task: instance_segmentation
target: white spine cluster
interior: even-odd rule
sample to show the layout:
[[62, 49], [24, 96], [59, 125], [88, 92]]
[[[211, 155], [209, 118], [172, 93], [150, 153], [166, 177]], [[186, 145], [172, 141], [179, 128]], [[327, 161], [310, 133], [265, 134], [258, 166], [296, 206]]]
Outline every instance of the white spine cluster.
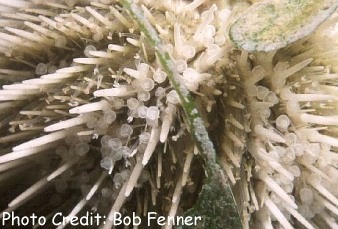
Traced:
[[[247, 108], [250, 115], [250, 132], [248, 140], [248, 152], [254, 157], [256, 165], [252, 175], [262, 181], [268, 192], [256, 188], [255, 195], [259, 201], [258, 215], [258, 220], [263, 225], [272, 227], [272, 221], [277, 221], [285, 228], [294, 228], [291, 216], [307, 228], [314, 228], [313, 224], [319, 219], [326, 221], [327, 214], [335, 214], [337, 206], [336, 185], [333, 177], [337, 177], [336, 158], [323, 156], [330, 152], [335, 151], [337, 140], [332, 128], [337, 125], [336, 120], [336, 110], [334, 104], [337, 99], [337, 95], [321, 89], [321, 85], [329, 86], [333, 81], [322, 80], [320, 74], [331, 74], [324, 71], [313, 73], [310, 68], [316, 68], [309, 65], [315, 61], [303, 54], [302, 60], [288, 60], [295, 64], [291, 67], [285, 62], [280, 62], [274, 67], [271, 54], [270, 58], [258, 53], [254, 58], [255, 66], [251, 71], [246, 60], [249, 55], [243, 51], [238, 61], [240, 78], [245, 86], [244, 90], [247, 94]], [[313, 74], [319, 74], [318, 78], [312, 77], [311, 81], [305, 79]], [[247, 201], [254, 205], [253, 199], [249, 197]], [[325, 197], [324, 201], [313, 196], [320, 196]], [[270, 217], [266, 218], [266, 212], [270, 212]], [[329, 226], [337, 225], [330, 221]], [[327, 200], [332, 204], [328, 208]], [[276, 104], [280, 107], [275, 110]], [[262, 82], [265, 86], [258, 85]]]
[[[87, 205], [101, 206], [104, 213], [120, 211], [127, 198], [145, 186], [149, 186], [151, 203], [155, 206], [159, 198], [172, 198], [172, 207], [163, 213], [174, 216], [178, 210], [180, 197], [184, 184], [194, 184], [189, 172], [193, 158], [193, 144], [180, 145], [182, 141], [189, 141], [185, 125], [175, 123], [177, 117], [181, 118], [178, 95], [169, 84], [167, 75], [161, 68], [155, 57], [154, 53], [132, 20], [115, 1], [55, 1], [54, 2], [27, 1], [0, 2], [0, 48], [1, 60], [6, 59], [0, 66], [2, 91], [0, 90], [1, 107], [5, 110], [16, 109], [18, 112], [7, 118], [3, 115], [1, 141], [8, 152], [0, 156], [0, 160], [2, 171], [8, 171], [28, 162], [26, 159], [37, 158], [41, 161], [38, 166], [47, 167], [42, 164], [59, 164], [45, 168], [47, 175], [39, 180], [20, 195], [9, 202], [8, 209], [15, 210], [55, 181], [56, 192], [62, 194], [74, 188], [82, 191], [84, 196], [69, 214], [69, 216], [77, 215]], [[183, 81], [190, 90], [200, 94], [202, 84], [209, 82], [205, 89], [213, 92], [213, 86], [221, 82], [221, 78], [212, 78], [214, 64], [224, 55], [223, 42], [216, 44], [214, 40], [221, 40], [220, 33], [225, 30], [226, 25], [218, 22], [220, 15], [216, 15], [218, 8], [214, 3], [209, 10], [204, 10], [200, 6], [208, 3], [204, 0], [188, 3], [175, 2], [176, 6], [159, 3], [140, 2], [142, 10], [159, 33], [164, 44], [170, 46], [173, 39], [172, 59], [180, 65], [179, 72]], [[205, 98], [210, 113], [215, 94]], [[177, 182], [173, 183], [166, 177], [175, 175], [181, 177]], [[143, 211], [146, 212], [148, 203], [138, 200], [138, 210], [144, 203]], [[193, 19], [191, 25], [185, 24], [186, 17]], [[14, 70], [10, 65], [15, 62], [19, 65]], [[173, 171], [168, 174], [161, 171], [168, 168]], [[157, 160], [157, 163], [148, 165], [151, 160]], [[156, 197], [161, 190], [163, 197]], [[180, 156], [182, 151], [190, 153]], [[107, 202], [113, 202], [112, 206], [107, 206]], [[92, 189], [85, 188], [92, 183]], [[156, 174], [152, 172], [155, 164]], [[107, 180], [111, 175], [113, 182]], [[106, 229], [111, 222], [107, 220]], [[197, 31], [189, 29], [190, 25]], [[52, 157], [57, 157], [53, 163]]]

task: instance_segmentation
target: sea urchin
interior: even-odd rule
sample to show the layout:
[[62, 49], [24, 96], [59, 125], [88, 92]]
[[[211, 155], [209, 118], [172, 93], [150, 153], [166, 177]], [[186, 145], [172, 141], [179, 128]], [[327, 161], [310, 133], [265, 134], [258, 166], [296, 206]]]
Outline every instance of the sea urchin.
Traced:
[[[122, 4], [130, 1], [100, 0], [52, 0], [47, 2], [39, 0], [0, 0], [0, 137], [0, 199], [2, 227], [36, 226], [64, 228], [75, 223], [68, 219], [78, 216], [100, 214], [105, 220], [105, 225], [99, 217], [90, 223], [91, 227], [112, 228], [114, 212], [143, 219], [140, 228], [162, 226], [158, 220], [148, 226], [148, 212], [170, 217], [181, 216], [194, 205], [206, 177], [212, 177], [208, 164], [221, 165], [216, 177], [230, 182], [238, 206], [243, 228], [337, 228], [338, 206], [337, 178], [338, 117], [337, 96], [337, 17], [335, 13], [313, 33], [305, 38], [299, 37], [271, 49], [271, 44], [259, 43], [255, 47], [269, 47], [269, 49], [244, 51], [247, 46], [236, 43], [236, 36], [231, 38], [240, 48], [234, 46], [227, 36], [241, 21], [242, 12], [250, 12], [250, 1], [198, 0], [191, 1], [175, 0], [154, 1], [150, 0], [131, 1], [132, 6], [128, 9]], [[33, 214], [43, 216], [44, 222], [21, 221], [24, 217]], [[191, 122], [204, 139], [211, 135], [212, 143], [193, 134]], [[133, 17], [133, 7], [137, 7], [143, 20]], [[204, 152], [208, 149], [213, 152], [215, 145], [217, 160]], [[171, 228], [176, 221], [164, 221], [163, 228]], [[16, 213], [19, 221], [9, 221], [9, 215]], [[201, 220], [194, 227], [211, 227]], [[159, 50], [167, 54], [167, 59], [160, 58]], [[175, 73], [176, 81], [171, 80], [171, 73]], [[186, 88], [187, 98], [181, 95]], [[149, 28], [155, 30], [149, 37]], [[150, 38], [159, 39], [154, 44]], [[276, 40], [285, 39], [276, 35]], [[62, 221], [61, 215], [69, 218]], [[223, 170], [227, 178], [222, 179]]]

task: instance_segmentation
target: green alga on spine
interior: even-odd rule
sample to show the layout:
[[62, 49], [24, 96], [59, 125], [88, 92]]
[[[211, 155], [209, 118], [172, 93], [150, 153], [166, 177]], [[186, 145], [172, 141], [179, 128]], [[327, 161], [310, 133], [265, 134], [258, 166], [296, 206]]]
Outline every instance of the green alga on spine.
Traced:
[[[155, 49], [155, 53], [163, 69], [166, 73], [171, 84], [179, 96], [182, 108], [184, 111], [186, 123], [193, 138], [204, 160], [207, 173], [207, 180], [201, 191], [199, 199], [195, 207], [185, 214], [192, 215], [201, 215], [203, 219], [201, 223], [205, 226], [210, 224], [214, 219], [225, 219], [221, 222], [227, 222], [233, 225], [237, 225], [237, 228], [241, 225], [236, 206], [229, 184], [225, 183], [224, 175], [220, 166], [217, 162], [215, 147], [211, 141], [204, 123], [189, 91], [179, 77], [178, 72], [173, 61], [159, 38], [156, 31], [144, 15], [140, 8], [131, 0], [121, 0], [123, 6], [133, 18], [137, 21], [139, 28], [151, 46]], [[227, 210], [225, 212], [229, 213], [228, 216], [224, 215], [224, 206]], [[221, 201], [221, 205], [217, 205], [214, 203]], [[212, 211], [205, 211], [205, 209], [209, 209]], [[226, 201], [227, 205], [222, 205]]]

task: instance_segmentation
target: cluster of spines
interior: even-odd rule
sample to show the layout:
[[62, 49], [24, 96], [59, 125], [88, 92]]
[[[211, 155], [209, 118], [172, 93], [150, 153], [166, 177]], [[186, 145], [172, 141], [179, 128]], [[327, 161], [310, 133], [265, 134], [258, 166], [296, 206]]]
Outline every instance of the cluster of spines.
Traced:
[[[2, 116], [2, 136], [0, 140], [8, 149], [0, 158], [2, 171], [7, 171], [30, 162], [32, 158], [41, 158], [40, 166], [45, 167], [45, 173], [49, 175], [43, 176], [10, 202], [6, 211], [15, 210], [33, 198], [34, 195], [55, 184], [56, 195], [64, 195], [70, 189], [80, 189], [84, 197], [70, 211], [69, 216], [78, 214], [86, 205], [101, 206], [103, 213], [120, 211], [124, 203], [135, 187], [140, 187], [147, 181], [151, 191], [146, 191], [145, 200], [149, 199], [156, 206], [158, 192], [172, 199], [168, 209], [163, 211], [170, 216], [176, 216], [184, 186], [190, 187], [194, 185], [189, 172], [193, 158], [198, 150], [192, 146], [175, 146], [175, 142], [190, 141], [185, 124], [179, 124], [175, 134], [169, 134], [173, 129], [176, 117], [181, 119], [178, 108], [179, 100], [176, 93], [169, 85], [166, 75], [156, 62], [153, 51], [134, 27], [135, 23], [116, 2], [105, 1], [78, 2], [72, 1], [45, 3], [38, 1], [18, 1], [12, 3], [1, 2], [2, 27], [0, 37], [2, 41], [0, 52], [6, 60], [1, 67], [2, 89], [0, 93], [1, 107], [5, 110], [14, 109], [18, 112], [9, 117]], [[217, 7], [214, 5], [199, 18], [197, 8], [205, 1], [195, 1], [180, 9], [164, 4], [160, 6], [175, 13], [182, 10], [190, 17], [194, 17], [194, 23], [200, 23], [199, 28], [194, 34], [184, 34], [180, 23], [175, 23], [172, 28], [166, 26], [175, 14], [164, 15], [162, 10], [153, 15], [148, 7], [142, 6], [144, 13], [154, 25], [164, 41], [174, 40], [174, 51], [170, 52], [178, 66], [182, 79], [193, 92], [198, 93], [200, 84], [211, 77], [207, 72], [220, 57], [225, 39], [221, 32], [215, 33], [214, 18]], [[210, 113], [214, 104], [211, 100], [221, 92], [211, 89], [221, 78], [211, 80], [206, 88], [210, 95], [204, 99]], [[43, 163], [51, 164], [51, 155], [57, 155], [57, 166], [47, 167]], [[17, 70], [12, 70], [7, 62], [18, 63]], [[152, 158], [157, 159], [155, 166], [146, 164]], [[194, 35], [192, 46], [185, 38]], [[147, 211], [147, 203], [136, 202], [144, 206], [143, 211]], [[82, 175], [73, 175], [81, 171], [80, 166], [83, 170]], [[112, 177], [113, 183], [107, 181], [108, 176]], [[173, 165], [162, 162], [169, 159]], [[107, 207], [107, 200], [113, 203]], [[110, 220], [104, 227], [109, 228]], [[203, 36], [205, 28], [209, 32]], [[170, 167], [170, 172], [162, 172]], [[1, 177], [8, 177], [6, 172]], [[79, 182], [71, 182], [77, 178]], [[164, 146], [158, 147], [161, 142]], [[92, 160], [98, 163], [93, 165]]]
[[[255, 66], [249, 67], [247, 53], [243, 52], [238, 59], [238, 68], [240, 77], [243, 82], [248, 111], [250, 115], [250, 132], [246, 146], [250, 156], [254, 158], [255, 166], [245, 177], [261, 180], [253, 183], [253, 187], [247, 187], [248, 192], [246, 200], [252, 211], [257, 211], [258, 222], [265, 227], [272, 227], [273, 222], [278, 222], [285, 228], [293, 228], [297, 221], [307, 228], [314, 228], [314, 225], [321, 226], [321, 221], [334, 228], [338, 199], [336, 194], [334, 181], [337, 176], [335, 149], [337, 141], [334, 131], [329, 131], [337, 122], [334, 103], [337, 95], [323, 88], [330, 87], [336, 78], [321, 66], [316, 65], [316, 60], [303, 54], [300, 59], [297, 55], [287, 61], [280, 60], [275, 66], [273, 62], [274, 54], [257, 54], [250, 57]], [[270, 216], [266, 217], [268, 211]]]

